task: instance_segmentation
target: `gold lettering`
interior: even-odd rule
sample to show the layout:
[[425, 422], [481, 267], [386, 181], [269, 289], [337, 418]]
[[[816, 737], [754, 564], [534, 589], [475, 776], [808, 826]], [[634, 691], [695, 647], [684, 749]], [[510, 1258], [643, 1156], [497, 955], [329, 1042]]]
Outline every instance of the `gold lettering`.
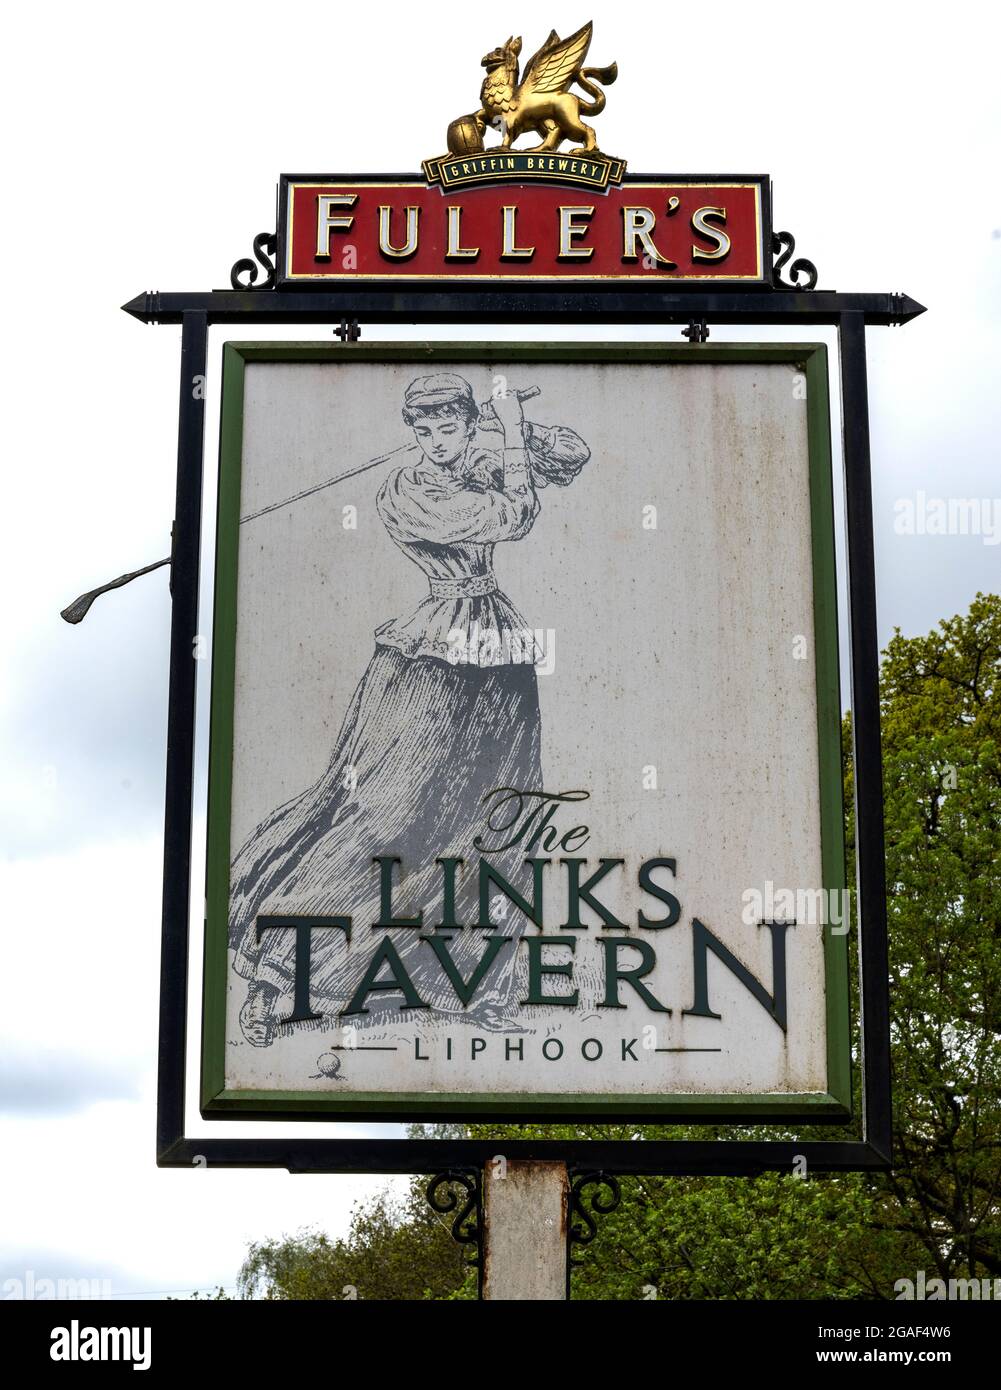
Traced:
[[334, 213], [335, 208], [348, 209], [357, 202], [357, 194], [317, 194], [316, 260], [330, 260], [330, 242], [331, 234], [334, 230], [349, 231], [355, 218]]
[[[582, 206], [565, 206], [561, 205], [559, 209], [559, 245], [558, 260], [590, 259], [594, 253], [594, 247], [574, 246], [574, 240], [589, 231], [588, 221], [595, 211], [594, 205]], [[588, 219], [583, 222], [577, 222], [578, 217]]]
[[516, 206], [510, 205], [503, 207], [503, 248], [501, 254], [501, 259], [528, 259], [534, 256], [535, 247], [517, 247], [516, 242], [516, 215], [518, 210]]
[[656, 220], [653, 210], [642, 206], [626, 206], [621, 209], [623, 217], [623, 261], [638, 261], [637, 241], [643, 248], [643, 253], [656, 263], [675, 270], [676, 264], [661, 254], [653, 241], [652, 233]]
[[731, 249], [731, 240], [725, 231], [707, 224], [709, 218], [719, 219], [722, 223], [726, 221], [726, 212], [725, 208], [701, 207], [693, 214], [691, 222], [692, 229], [695, 233], [715, 242], [715, 250], [707, 251], [692, 243], [692, 260], [720, 261], [728, 255]]
[[480, 253], [480, 248], [462, 248], [461, 243], [461, 224], [462, 206], [453, 204], [447, 208], [447, 249], [445, 255], [445, 260], [476, 258]]
[[407, 259], [414, 255], [418, 248], [418, 231], [420, 207], [415, 205], [409, 205], [405, 207], [406, 226], [405, 243], [399, 247], [393, 246], [391, 240], [391, 226], [392, 208], [388, 205], [379, 205], [379, 248], [381, 253], [393, 259]]

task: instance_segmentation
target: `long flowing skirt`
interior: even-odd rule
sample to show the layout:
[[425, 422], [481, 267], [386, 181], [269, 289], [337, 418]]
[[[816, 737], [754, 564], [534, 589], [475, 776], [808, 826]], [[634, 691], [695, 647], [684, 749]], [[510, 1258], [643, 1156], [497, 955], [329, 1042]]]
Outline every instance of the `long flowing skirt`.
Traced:
[[[442, 920], [442, 870], [435, 859], [453, 857], [465, 860], [456, 894], [457, 920], [465, 925], [448, 939], [449, 951], [465, 980], [485, 954], [487, 932], [479, 928], [476, 837], [487, 833], [487, 797], [499, 787], [541, 792], [540, 723], [536, 670], [530, 663], [484, 666], [454, 664], [428, 657], [407, 658], [391, 647], [378, 645], [346, 713], [326, 772], [315, 784], [271, 813], [245, 842], [231, 863], [230, 938], [236, 972], [249, 980], [270, 983], [292, 1000], [295, 932], [256, 930], [259, 914], [352, 917], [350, 954], [344, 933], [336, 929], [312, 931], [310, 999], [315, 1012], [333, 1014], [351, 997], [385, 931], [372, 929], [381, 920], [379, 856], [397, 856], [402, 862], [394, 866], [393, 913], [400, 918], [423, 912], [423, 927], [391, 930], [391, 937], [422, 1000], [435, 1008], [475, 1018], [477, 1009], [516, 1010], [512, 992], [517, 944], [502, 947], [466, 1011], [428, 943], [418, 940]], [[528, 899], [531, 881], [523, 845], [487, 858]], [[399, 1011], [402, 996], [369, 994], [362, 1023]], [[492, 931], [520, 936], [526, 917], [503, 901]]]

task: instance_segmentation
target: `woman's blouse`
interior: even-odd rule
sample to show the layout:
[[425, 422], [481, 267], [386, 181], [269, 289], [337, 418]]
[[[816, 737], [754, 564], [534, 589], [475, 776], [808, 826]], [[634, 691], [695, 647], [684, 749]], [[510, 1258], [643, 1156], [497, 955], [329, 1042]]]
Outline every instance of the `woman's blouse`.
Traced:
[[[470, 447], [461, 465], [441, 466], [423, 457], [416, 465], [396, 470], [384, 483], [377, 497], [378, 511], [392, 540], [428, 575], [430, 594], [409, 617], [391, 620], [376, 629], [376, 643], [394, 647], [408, 657], [430, 657], [451, 662], [495, 665], [531, 659], [532, 634], [525, 620], [497, 586], [492, 566], [495, 543], [520, 539], [529, 533], [539, 510], [527, 449], [510, 447], [501, 451]], [[558, 426], [547, 429], [526, 425], [531, 455], [544, 461], [573, 462], [586, 447], [573, 431]]]

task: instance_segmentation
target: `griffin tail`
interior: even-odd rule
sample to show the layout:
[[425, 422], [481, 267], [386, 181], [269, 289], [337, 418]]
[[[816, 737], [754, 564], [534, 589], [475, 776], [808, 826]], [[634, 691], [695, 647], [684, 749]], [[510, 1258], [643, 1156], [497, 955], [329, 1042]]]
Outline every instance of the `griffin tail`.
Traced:
[[616, 80], [618, 73], [617, 64], [614, 63], [603, 68], [583, 68], [574, 81], [594, 100], [588, 104], [581, 103], [580, 109], [581, 115], [594, 116], [604, 109], [606, 102], [606, 93], [587, 79], [606, 85], [611, 85]]

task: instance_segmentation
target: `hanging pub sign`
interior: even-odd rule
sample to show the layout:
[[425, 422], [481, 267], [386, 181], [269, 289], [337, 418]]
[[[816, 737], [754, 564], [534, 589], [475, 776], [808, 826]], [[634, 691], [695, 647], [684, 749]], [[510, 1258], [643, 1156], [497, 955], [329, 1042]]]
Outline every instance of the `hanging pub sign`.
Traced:
[[[228, 343], [224, 357], [213, 651], [202, 1110], [206, 1114], [834, 1119], [850, 1115], [847, 961], [826, 351], [822, 346], [686, 348], [680, 346]], [[283, 176], [276, 245], [278, 291], [433, 280], [736, 282], [765, 289], [774, 273], [766, 178], [639, 177], [598, 148], [593, 126], [617, 67], [586, 67], [591, 25], [562, 41], [554, 31], [521, 73], [519, 38], [488, 52], [478, 109], [448, 125], [446, 151], [413, 177]]]
[[[656, 277], [676, 283], [739, 282], [750, 286], [767, 282], [770, 240], [768, 181], [764, 176], [653, 178], [627, 175], [625, 161], [600, 152], [591, 120], [605, 108], [605, 87], [618, 76], [615, 63], [599, 69], [584, 66], [593, 31], [590, 23], [564, 41], [553, 32], [520, 74], [521, 38], [510, 39], [484, 56], [480, 108], [448, 125], [446, 154], [423, 161], [423, 176], [369, 177], [330, 175], [283, 175], [278, 188], [278, 283], [289, 288], [387, 279], [460, 283], [507, 279], [541, 281], [579, 280], [634, 281]], [[541, 137], [539, 145], [516, 150], [513, 141], [530, 133]], [[492, 128], [500, 134], [498, 143], [485, 148], [484, 136]]]
[[[199, 564], [214, 564], [200, 1108], [204, 1119], [606, 1121], [847, 1126], [853, 1119], [847, 942], [858, 944], [861, 1135], [844, 1140], [506, 1140], [508, 1157], [570, 1161], [585, 1171], [695, 1173], [886, 1167], [890, 1160], [889, 1011], [865, 336], [868, 326], [906, 322], [924, 310], [906, 295], [817, 292], [817, 270], [772, 223], [766, 176], [638, 174], [600, 147], [594, 125], [618, 76], [616, 64], [589, 65], [590, 23], [564, 40], [554, 31], [524, 66], [516, 36], [485, 53], [478, 105], [453, 119], [420, 173], [282, 175], [274, 231], [260, 232], [223, 291], [141, 294], [123, 307], [139, 320], [182, 325], [177, 500], [170, 563], [172, 610], [158, 1095], [158, 1164], [278, 1165], [296, 1171], [478, 1171], [494, 1152], [487, 1139], [347, 1138], [338, 1130], [290, 1139], [188, 1136], [185, 1111], [197, 670], [207, 618], [199, 609]], [[845, 573], [836, 577], [827, 347], [818, 341], [709, 343], [710, 325], [837, 330], [845, 534]], [[223, 350], [215, 553], [201, 545], [205, 402], [211, 325], [240, 325]], [[844, 579], [850, 683], [856, 891], [850, 905], [845, 877], [837, 581]], [[372, 324], [522, 324], [519, 341], [369, 342]], [[686, 342], [549, 342], [552, 324], [679, 326]], [[274, 342], [277, 324], [308, 325], [342, 340]], [[80, 597], [63, 615], [78, 623], [98, 594], [136, 577], [128, 574]]]
[[205, 1112], [278, 1109], [397, 1115], [719, 1115], [829, 1117], [848, 1114], [847, 968], [828, 409], [824, 347], [684, 347], [511, 344], [230, 345], [225, 354], [213, 668], [204, 1082]]

